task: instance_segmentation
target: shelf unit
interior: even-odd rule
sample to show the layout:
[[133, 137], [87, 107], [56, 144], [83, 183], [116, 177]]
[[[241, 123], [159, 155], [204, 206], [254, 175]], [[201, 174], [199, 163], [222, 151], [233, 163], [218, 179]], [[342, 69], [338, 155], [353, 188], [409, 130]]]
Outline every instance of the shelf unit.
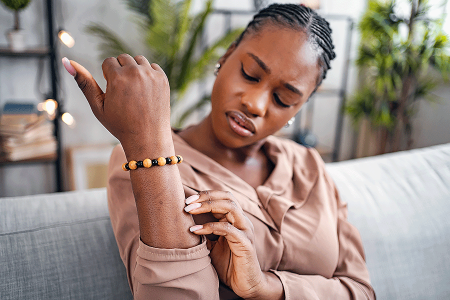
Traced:
[[22, 52], [13, 52], [8, 48], [0, 47], [0, 58], [5, 57], [11, 59], [23, 59], [44, 58], [48, 60], [50, 64], [49, 74], [51, 86], [48, 95], [50, 98], [55, 100], [59, 104], [55, 112], [54, 127], [54, 134], [57, 144], [56, 154], [30, 159], [18, 161], [8, 161], [4, 158], [0, 157], [0, 167], [7, 166], [12, 166], [32, 164], [53, 164], [55, 168], [55, 175], [56, 191], [59, 192], [63, 191], [62, 181], [63, 182], [61, 166], [62, 153], [61, 136], [60, 123], [59, 121], [62, 110], [59, 92], [57, 83], [59, 79], [57, 52], [57, 42], [56, 38], [57, 33], [54, 25], [53, 0], [45, 0], [45, 8], [47, 36], [46, 47], [40, 47], [28, 49]]

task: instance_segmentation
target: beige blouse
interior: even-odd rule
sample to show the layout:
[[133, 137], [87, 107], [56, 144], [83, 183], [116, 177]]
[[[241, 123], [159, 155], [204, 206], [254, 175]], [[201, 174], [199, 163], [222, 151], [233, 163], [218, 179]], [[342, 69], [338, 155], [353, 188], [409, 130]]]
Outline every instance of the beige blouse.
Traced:
[[[363, 248], [358, 231], [347, 220], [347, 206], [339, 200], [338, 193], [330, 176], [326, 173], [322, 159], [314, 149], [308, 149], [291, 141], [274, 137], [268, 137], [264, 147], [275, 168], [265, 183], [255, 189], [233, 173], [188, 145], [184, 140], [174, 133], [173, 137], [176, 154], [183, 155], [184, 161], [179, 167], [186, 197], [203, 190], [224, 190], [231, 191], [254, 226], [258, 259], [262, 270], [272, 272], [279, 277], [283, 285], [286, 299], [376, 299], [365, 263]], [[129, 173], [122, 170], [121, 166], [126, 160], [122, 147], [118, 145], [113, 151], [109, 165], [108, 200], [111, 220], [121, 257], [126, 267], [129, 283], [135, 299], [238, 299], [231, 289], [220, 283], [210, 260], [205, 240], [198, 246], [188, 249], [157, 249], [144, 244], [139, 238], [138, 218]]]

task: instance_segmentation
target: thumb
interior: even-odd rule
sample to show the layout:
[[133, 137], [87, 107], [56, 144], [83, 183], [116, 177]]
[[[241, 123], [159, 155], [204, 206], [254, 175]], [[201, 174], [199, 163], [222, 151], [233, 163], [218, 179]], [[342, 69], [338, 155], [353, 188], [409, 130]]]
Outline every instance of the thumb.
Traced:
[[104, 93], [88, 70], [83, 67], [83, 66], [72, 60], [69, 61], [65, 56], [62, 60], [63, 64], [66, 69], [75, 79], [80, 89], [83, 93], [88, 101], [95, 116], [98, 118], [103, 109]]

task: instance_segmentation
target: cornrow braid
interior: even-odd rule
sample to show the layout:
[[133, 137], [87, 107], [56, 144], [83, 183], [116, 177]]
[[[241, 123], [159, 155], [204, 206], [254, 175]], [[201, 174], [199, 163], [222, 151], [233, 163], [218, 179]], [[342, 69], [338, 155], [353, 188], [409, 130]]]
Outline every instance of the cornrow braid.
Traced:
[[250, 32], [256, 32], [269, 22], [289, 28], [303, 30], [307, 35], [309, 41], [317, 53], [321, 70], [321, 74], [318, 79], [316, 90], [326, 76], [327, 72], [331, 67], [330, 63], [336, 56], [331, 36], [332, 31], [329, 22], [320, 16], [313, 10], [303, 5], [289, 4], [273, 4], [258, 12], [244, 30], [235, 42], [236, 47], [240, 43], [246, 34]]

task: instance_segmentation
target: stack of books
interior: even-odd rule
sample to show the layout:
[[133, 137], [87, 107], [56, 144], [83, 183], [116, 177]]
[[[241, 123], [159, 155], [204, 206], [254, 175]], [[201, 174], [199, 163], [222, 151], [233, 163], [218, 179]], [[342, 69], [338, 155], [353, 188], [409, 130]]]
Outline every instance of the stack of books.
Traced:
[[0, 160], [15, 161], [56, 156], [57, 143], [53, 133], [54, 129], [53, 124], [47, 118], [45, 114], [40, 114], [37, 110], [36, 106], [32, 103], [17, 103], [7, 102], [3, 107], [0, 118], [0, 141], [1, 151]]

